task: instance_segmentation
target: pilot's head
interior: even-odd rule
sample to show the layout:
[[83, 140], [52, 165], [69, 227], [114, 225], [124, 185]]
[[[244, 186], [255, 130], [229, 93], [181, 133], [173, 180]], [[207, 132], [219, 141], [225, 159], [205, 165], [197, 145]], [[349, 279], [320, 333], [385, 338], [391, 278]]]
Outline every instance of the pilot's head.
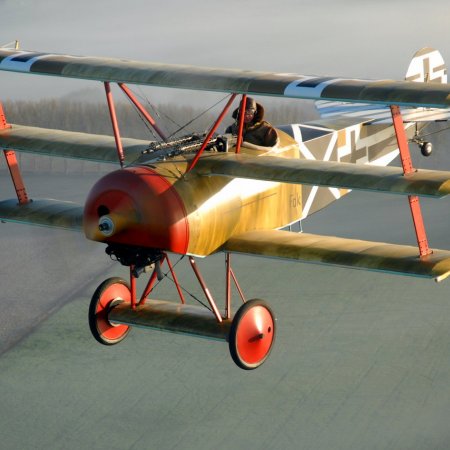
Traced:
[[246, 101], [246, 107], [244, 115], [244, 122], [247, 123], [251, 123], [253, 120], [255, 116], [257, 110], [257, 106], [256, 101], [252, 98], [248, 97]]

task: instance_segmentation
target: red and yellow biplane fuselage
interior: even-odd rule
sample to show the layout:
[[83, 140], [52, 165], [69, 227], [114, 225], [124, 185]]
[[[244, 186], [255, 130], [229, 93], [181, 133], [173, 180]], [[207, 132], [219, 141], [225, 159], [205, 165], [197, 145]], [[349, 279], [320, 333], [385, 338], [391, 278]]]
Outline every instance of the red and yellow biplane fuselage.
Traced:
[[[250, 231], [278, 229], [298, 221], [302, 216], [302, 194], [300, 185], [275, 182], [204, 175], [206, 163], [221, 154], [214, 153], [204, 155], [194, 169], [187, 174], [189, 162], [193, 156], [175, 158], [171, 160], [153, 163], [134, 165], [107, 175], [97, 182], [89, 194], [84, 211], [84, 230], [87, 237], [95, 241], [159, 249], [171, 252], [196, 256], [206, 256], [218, 251], [231, 237]], [[280, 132], [279, 144], [274, 148], [243, 146], [241, 150], [242, 154], [255, 156], [270, 155], [280, 158], [299, 159], [298, 144], [287, 134]], [[106, 226], [103, 231], [98, 228], [103, 222]]]

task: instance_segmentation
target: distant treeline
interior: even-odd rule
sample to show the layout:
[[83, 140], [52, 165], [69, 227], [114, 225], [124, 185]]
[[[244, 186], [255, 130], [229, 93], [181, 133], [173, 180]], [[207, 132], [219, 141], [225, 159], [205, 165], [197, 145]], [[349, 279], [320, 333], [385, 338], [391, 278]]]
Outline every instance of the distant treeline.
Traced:
[[[35, 101], [5, 101], [3, 105], [8, 122], [15, 124], [27, 125], [45, 128], [100, 134], [112, 135], [112, 128], [106, 101], [102, 103], [78, 102], [58, 99]], [[179, 136], [194, 132], [205, 132], [211, 127], [221, 110], [222, 105], [206, 112], [200, 108], [178, 105], [171, 103], [158, 105], [154, 108], [147, 104], [146, 107], [167, 135]], [[300, 101], [277, 101], [269, 100], [265, 103], [266, 119], [275, 125], [304, 122], [316, 118], [317, 114], [312, 102]], [[79, 161], [65, 160], [27, 154], [18, 154], [20, 164], [23, 170], [56, 171], [85, 171], [110, 170], [112, 166]], [[121, 135], [140, 139], [157, 140], [157, 136], [141, 117], [133, 105], [121, 102], [116, 104], [116, 109]], [[224, 120], [224, 124], [218, 131], [223, 132], [225, 127], [232, 122], [230, 110], [229, 117]], [[5, 168], [2, 163], [0, 169]]]
[[[111, 134], [112, 130], [107, 103], [88, 103], [53, 99], [36, 101], [7, 101], [3, 103], [8, 122], [40, 127], [99, 134]], [[211, 111], [204, 111], [199, 108], [170, 104], [158, 104], [156, 108], [148, 107], [149, 111], [157, 121], [159, 126], [169, 135], [183, 134], [206, 131], [211, 127], [221, 110], [220, 105]], [[265, 105], [266, 119], [275, 125], [304, 122], [318, 117], [312, 102], [286, 100], [284, 103], [272, 101]], [[121, 134], [125, 137], [131, 137], [151, 140], [155, 139], [150, 129], [146, 125], [133, 105], [121, 102], [116, 104], [116, 108]], [[225, 118], [223, 128], [232, 122], [230, 110], [229, 119]]]

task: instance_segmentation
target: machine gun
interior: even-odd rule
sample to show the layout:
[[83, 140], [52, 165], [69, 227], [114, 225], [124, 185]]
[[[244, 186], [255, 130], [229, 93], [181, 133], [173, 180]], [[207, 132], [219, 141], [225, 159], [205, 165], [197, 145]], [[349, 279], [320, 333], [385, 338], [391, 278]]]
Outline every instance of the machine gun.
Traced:
[[[142, 155], [145, 156], [145, 161], [150, 162], [163, 161], [185, 153], [195, 153], [200, 149], [204, 141], [206, 134], [191, 134], [181, 138], [169, 141], [159, 142], [151, 142], [148, 148], [142, 151]], [[236, 137], [228, 134], [226, 135], [219, 135], [210, 139], [205, 149], [207, 151], [227, 152], [230, 147], [236, 143]]]

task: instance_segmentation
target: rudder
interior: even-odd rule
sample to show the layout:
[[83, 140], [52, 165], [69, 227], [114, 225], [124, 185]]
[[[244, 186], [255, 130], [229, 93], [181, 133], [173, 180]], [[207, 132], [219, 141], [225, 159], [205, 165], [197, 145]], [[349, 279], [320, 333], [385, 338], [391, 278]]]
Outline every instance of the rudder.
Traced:
[[416, 52], [413, 57], [408, 68], [405, 78], [406, 81], [440, 83], [447, 83], [447, 67], [441, 54], [438, 50], [427, 47]]

